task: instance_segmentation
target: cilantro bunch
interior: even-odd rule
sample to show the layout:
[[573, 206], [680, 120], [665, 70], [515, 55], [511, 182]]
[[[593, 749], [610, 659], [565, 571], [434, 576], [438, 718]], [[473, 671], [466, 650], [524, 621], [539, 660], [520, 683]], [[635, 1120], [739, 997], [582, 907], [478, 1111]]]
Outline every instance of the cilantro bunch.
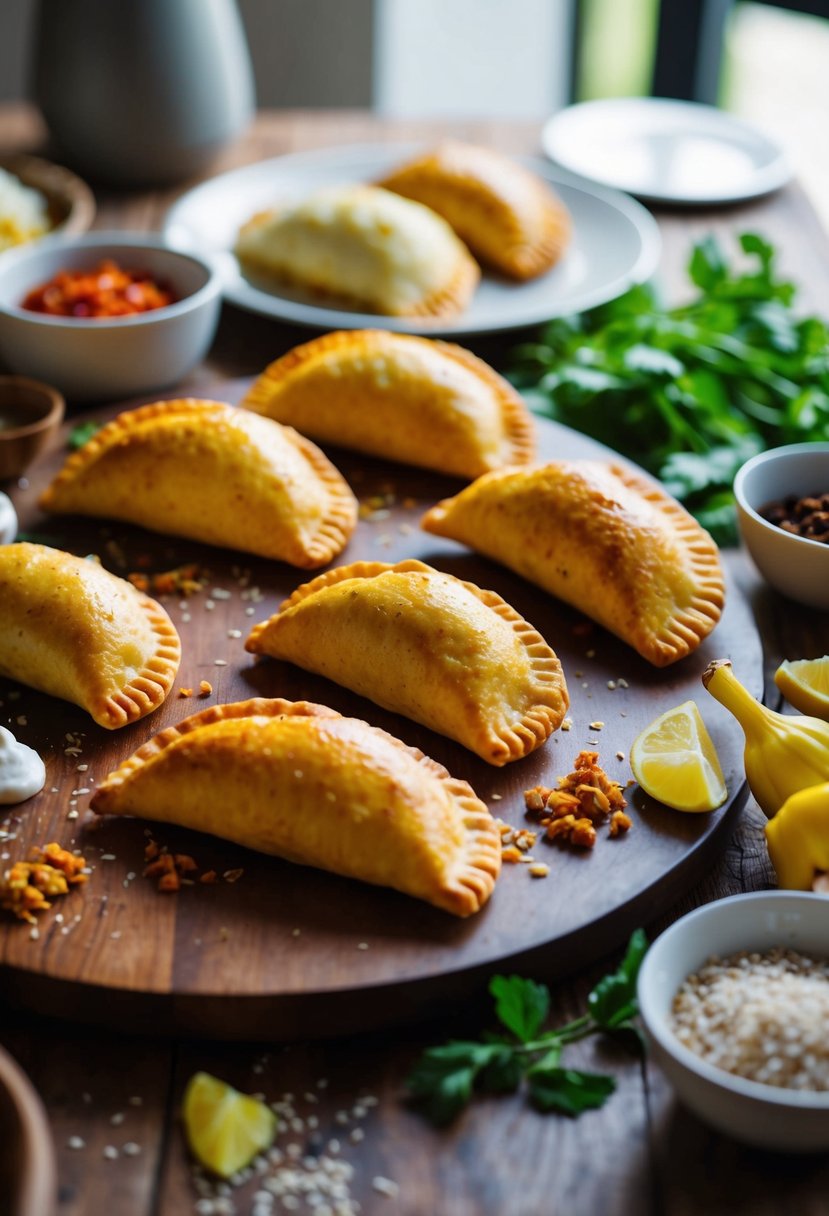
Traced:
[[495, 1015], [507, 1033], [489, 1033], [474, 1041], [452, 1041], [424, 1052], [407, 1079], [407, 1088], [429, 1118], [439, 1126], [450, 1122], [470, 1101], [475, 1090], [492, 1093], [515, 1092], [525, 1081], [530, 1101], [541, 1111], [555, 1111], [573, 1116], [602, 1105], [616, 1088], [613, 1077], [566, 1068], [562, 1063], [562, 1051], [569, 1044], [596, 1033], [607, 1033], [640, 1046], [639, 1032], [634, 1022], [637, 1013], [636, 978], [648, 944], [641, 928], [633, 933], [619, 970], [603, 978], [587, 997], [588, 1013], [554, 1030], [541, 1030], [549, 1014], [550, 992], [546, 986], [518, 976], [494, 976], [488, 988], [495, 1001]]
[[663, 308], [652, 285], [637, 286], [616, 300], [588, 313], [550, 321], [536, 342], [516, 348], [511, 376], [533, 410], [588, 434], [647, 468], [698, 518], [720, 544], [731, 543], [737, 538], [731, 483], [740, 465], [755, 452], [787, 443], [829, 439], [829, 335], [825, 322], [815, 317], [798, 317], [794, 311], [795, 287], [775, 277], [774, 248], [759, 235], [744, 232], [738, 240], [745, 256], [739, 269], [728, 264], [716, 239], [711, 236], [694, 245], [687, 271], [698, 294], [687, 305]]

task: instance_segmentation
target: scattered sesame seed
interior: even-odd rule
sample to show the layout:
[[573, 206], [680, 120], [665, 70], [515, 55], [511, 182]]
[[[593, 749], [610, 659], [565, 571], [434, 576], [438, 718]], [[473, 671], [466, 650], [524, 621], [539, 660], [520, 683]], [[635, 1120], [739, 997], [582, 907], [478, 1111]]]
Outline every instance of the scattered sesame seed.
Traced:
[[244, 611], [246, 616], [251, 616], [255, 615], [255, 609], [251, 606], [247, 606]]
[[80, 1136], [75, 1135], [68, 1137], [67, 1144], [68, 1149], [79, 1150], [85, 1148], [85, 1141]]
[[361, 942], [357, 944], [357, 949], [365, 951], [369, 949], [369, 944], [366, 942]]
[[603, 721], [596, 721], [589, 724], [589, 729], [594, 731], [598, 731], [602, 730], [605, 724]]
[[625, 754], [621, 751], [617, 751], [615, 754], [617, 760], [622, 761], [625, 759]]
[[528, 873], [535, 878], [544, 878], [548, 876], [550, 869], [548, 865], [544, 863], [534, 863], [528, 867]]
[[242, 637], [242, 631], [237, 629], [229, 629], [227, 633], [228, 638], [234, 639], [238, 639]]
[[566, 718], [562, 721], [560, 729], [566, 732], [571, 730], [573, 722], [571, 718]]
[[492, 801], [501, 801], [503, 796], [499, 793], [494, 793], [490, 796]]
[[617, 682], [619, 688], [625, 689], [629, 688], [629, 684], [624, 678], [619, 678]]
[[141, 1106], [143, 1103], [143, 1098], [137, 1095], [133, 1095], [128, 1100], [128, 1104], [132, 1106]]
[[359, 1143], [364, 1139], [365, 1135], [364, 1131], [360, 1128], [356, 1128], [351, 1131], [349, 1138], [352, 1143]]
[[138, 1156], [141, 1152], [141, 1146], [135, 1142], [129, 1141], [124, 1144], [122, 1148], [123, 1153], [128, 1156]]
[[29, 935], [30, 939], [34, 941], [38, 940], [40, 935], [39, 930], [36, 926], [31, 928]]
[[102, 854], [100, 860], [105, 861], [109, 861], [116, 860], [116, 855], [111, 853]]
[[218, 667], [222, 667], [227, 665], [227, 661], [223, 659], [214, 659], [214, 665]]
[[111, 1116], [110, 1123], [114, 1126], [118, 1126], [124, 1122], [126, 1115], [122, 1112], [117, 1112]]
[[227, 600], [231, 599], [232, 595], [231, 591], [218, 587], [212, 589], [210, 593], [214, 600]]
[[298, 928], [294, 928], [292, 931], [292, 937], [296, 937], [300, 936], [301, 930]]
[[16, 719], [17, 724], [21, 726], [26, 726], [28, 723], [26, 715], [19, 715]]
[[373, 1178], [372, 1182], [372, 1186], [375, 1191], [389, 1197], [396, 1197], [399, 1193], [399, 1185], [392, 1180], [378, 1175]]
[[67, 814], [66, 818], [69, 820], [75, 820], [79, 817], [79, 813], [77, 809], [71, 809]]
[[212, 599], [208, 598], [205, 602], [204, 606], [207, 611], [212, 611], [215, 607], [215, 603]]
[[85, 763], [76, 765], [76, 771], [81, 772], [86, 772], [89, 766]]
[[103, 1157], [109, 1160], [113, 1160], [119, 1158], [119, 1150], [114, 1145], [106, 1145], [103, 1150]]

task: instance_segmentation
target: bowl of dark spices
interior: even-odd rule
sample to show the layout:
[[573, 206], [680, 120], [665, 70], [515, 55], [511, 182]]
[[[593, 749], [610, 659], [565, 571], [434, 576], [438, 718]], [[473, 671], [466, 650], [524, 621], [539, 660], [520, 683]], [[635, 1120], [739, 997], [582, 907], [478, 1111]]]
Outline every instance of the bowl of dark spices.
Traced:
[[741, 537], [755, 564], [767, 582], [782, 594], [808, 607], [829, 610], [829, 443], [813, 442], [774, 448], [754, 456], [741, 467], [733, 483]]
[[638, 975], [638, 1001], [651, 1056], [657, 1061], [684, 1104], [706, 1122], [735, 1139], [763, 1148], [789, 1152], [816, 1152], [829, 1150], [829, 987], [829, 898], [821, 894], [772, 890], [729, 897], [698, 908], [673, 924], [651, 945]]

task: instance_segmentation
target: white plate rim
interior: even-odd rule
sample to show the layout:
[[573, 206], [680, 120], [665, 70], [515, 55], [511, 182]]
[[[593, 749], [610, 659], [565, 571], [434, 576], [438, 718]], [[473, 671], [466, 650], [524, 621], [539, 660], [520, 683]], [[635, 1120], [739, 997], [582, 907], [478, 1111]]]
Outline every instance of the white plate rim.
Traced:
[[[598, 98], [565, 107], [550, 117], [542, 127], [541, 142], [545, 152], [552, 163], [593, 184], [626, 191], [637, 198], [653, 202], [687, 206], [708, 206], [720, 203], [735, 203], [763, 196], [781, 187], [791, 180], [793, 173], [791, 162], [783, 149], [762, 130], [739, 116], [703, 103], [671, 98], [638, 97]], [[765, 148], [769, 155], [768, 163], [746, 178], [746, 186], [742, 189], [711, 189], [705, 193], [691, 195], [610, 179], [600, 174], [586, 174], [583, 167], [577, 170], [565, 151], [562, 156], [561, 139], [575, 119], [582, 121], [584, 114], [599, 120], [610, 110], [633, 110], [634, 106], [640, 113], [651, 109], [654, 113], [671, 111], [698, 119], [705, 134], [712, 123], [719, 127], [722, 137], [742, 135], [741, 147], [747, 140]]]
[[[631, 287], [647, 281], [657, 269], [661, 253], [661, 236], [655, 219], [645, 207], [623, 192], [590, 183], [541, 157], [515, 157], [517, 161], [539, 173], [547, 182], [572, 197], [579, 193], [605, 205], [638, 238], [639, 250], [625, 271], [593, 289], [579, 292], [559, 306], [509, 311], [495, 323], [474, 316], [474, 303], [465, 315], [437, 322], [357, 312], [302, 302], [260, 290], [241, 276], [235, 258], [229, 249], [208, 250], [194, 242], [195, 236], [186, 216], [205, 199], [244, 185], [246, 181], [272, 170], [276, 178], [309, 168], [350, 167], [377, 160], [379, 164], [368, 172], [373, 175], [434, 144], [422, 141], [415, 143], [361, 143], [301, 151], [250, 163], [208, 179], [182, 194], [171, 206], [163, 219], [162, 238], [170, 247], [187, 252], [197, 249], [200, 256], [213, 261], [222, 278], [224, 298], [239, 307], [261, 315], [315, 329], [379, 328], [442, 337], [506, 331], [540, 324], [560, 316], [579, 313], [614, 299]], [[574, 227], [578, 234], [578, 214], [574, 215]]]

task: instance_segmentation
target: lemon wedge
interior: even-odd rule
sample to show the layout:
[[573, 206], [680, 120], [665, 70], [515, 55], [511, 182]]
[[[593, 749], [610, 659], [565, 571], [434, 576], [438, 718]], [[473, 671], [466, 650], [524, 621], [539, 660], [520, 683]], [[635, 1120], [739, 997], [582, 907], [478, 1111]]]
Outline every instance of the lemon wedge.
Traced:
[[829, 721], [829, 655], [814, 659], [806, 660], [784, 661], [777, 670], [774, 677], [775, 683], [789, 703], [802, 713]]
[[717, 753], [694, 701], [689, 700], [659, 716], [638, 735], [630, 750], [630, 763], [635, 778], [644, 791], [668, 807], [684, 812], [706, 812], [719, 806], [727, 799], [727, 790]]
[[204, 1072], [197, 1072], [189, 1081], [184, 1094], [182, 1115], [188, 1142], [193, 1153], [200, 1163], [215, 1174], [228, 1178], [246, 1166], [256, 1154], [269, 1148], [275, 1138], [277, 1123], [276, 1115], [262, 1101], [239, 1092], [224, 1082]]

